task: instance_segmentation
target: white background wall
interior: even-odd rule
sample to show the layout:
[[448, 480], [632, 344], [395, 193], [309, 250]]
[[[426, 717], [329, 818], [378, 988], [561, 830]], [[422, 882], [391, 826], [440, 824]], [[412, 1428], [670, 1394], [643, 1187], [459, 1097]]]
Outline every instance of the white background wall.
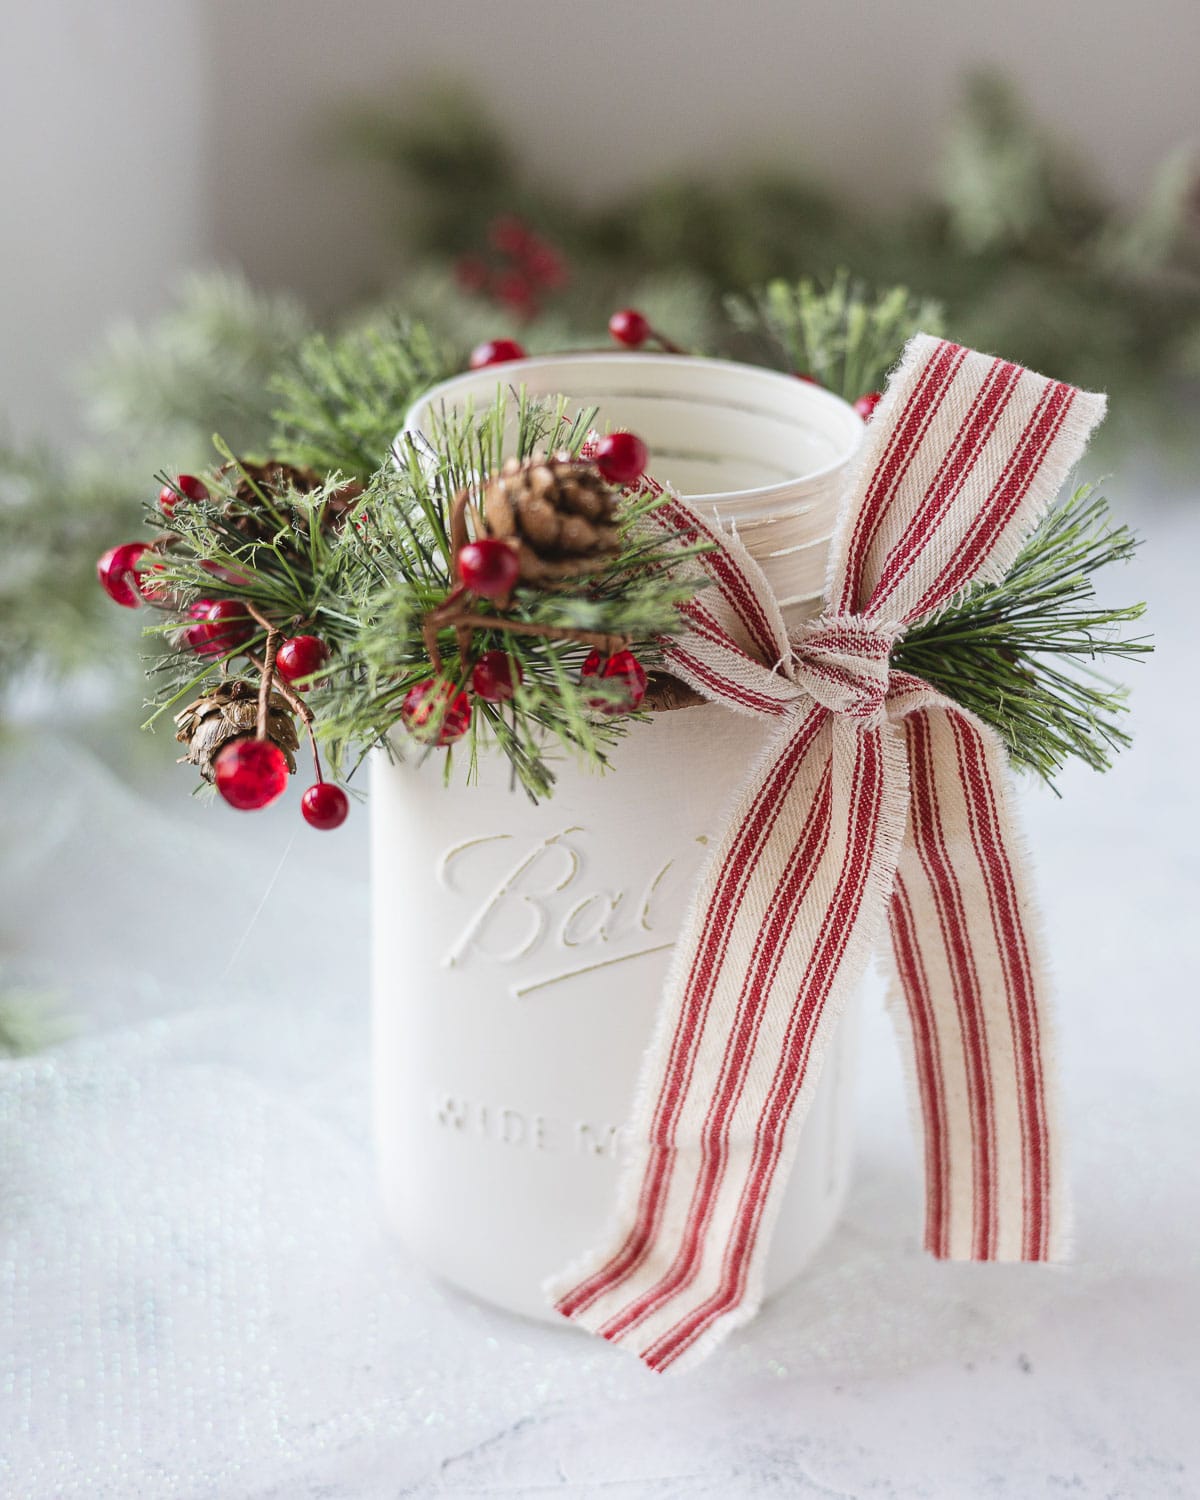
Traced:
[[291, 285], [325, 306], [368, 288], [395, 272], [384, 183], [335, 159], [326, 132], [332, 111], [360, 95], [395, 96], [434, 68], [474, 81], [535, 164], [596, 194], [677, 164], [733, 166], [751, 156], [803, 161], [865, 201], [894, 202], [929, 178], [931, 158], [964, 68], [996, 64], [1018, 79], [1036, 109], [1078, 143], [1115, 191], [1132, 198], [1166, 149], [1199, 130], [1200, 9], [1193, 0], [1011, 0], [910, 0], [906, 2], [619, 0], [584, 5], [566, 0], [442, 0], [421, 4], [363, 0], [114, 0], [104, 7], [82, 0], [8, 1], [0, 73], [0, 196], [5, 222], [0, 242], [0, 407], [20, 430], [71, 430], [64, 372], [115, 315], [144, 315], [162, 306], [179, 269], [215, 257], [240, 264], [263, 285]]
[[214, 249], [208, 230], [209, 73], [208, 44], [196, 0], [0, 0], [0, 430], [57, 432], [71, 417], [67, 368], [94, 346], [101, 331], [116, 316], [144, 316], [162, 306], [171, 273]]

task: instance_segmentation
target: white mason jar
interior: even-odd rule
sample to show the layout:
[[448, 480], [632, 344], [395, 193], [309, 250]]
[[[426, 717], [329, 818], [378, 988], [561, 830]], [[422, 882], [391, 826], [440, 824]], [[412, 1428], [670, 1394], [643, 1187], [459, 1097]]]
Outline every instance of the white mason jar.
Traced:
[[[615, 1200], [620, 1147], [674, 944], [708, 843], [770, 728], [709, 704], [656, 714], [625, 737], [603, 777], [561, 760], [554, 795], [536, 807], [513, 781], [503, 756], [481, 757], [478, 784], [444, 786], [440, 753], [395, 764], [378, 755], [372, 768], [373, 1058], [377, 1150], [386, 1209], [399, 1234], [433, 1273], [490, 1302], [535, 1317], [552, 1318], [541, 1283], [600, 1240]], [[525, 360], [455, 378], [430, 392], [408, 415], [406, 426], [429, 431], [433, 410], [489, 403], [499, 382], [600, 407], [599, 425], [633, 429], [651, 448], [651, 472], [739, 531], [795, 622], [816, 611], [843, 474], [861, 439], [862, 422], [846, 403], [809, 383], [754, 367], [683, 357], [613, 353]], [[767, 1266], [768, 1294], [799, 1273], [840, 1212], [849, 1172], [854, 1017], [851, 1012], [835, 1037], [803, 1132]]]

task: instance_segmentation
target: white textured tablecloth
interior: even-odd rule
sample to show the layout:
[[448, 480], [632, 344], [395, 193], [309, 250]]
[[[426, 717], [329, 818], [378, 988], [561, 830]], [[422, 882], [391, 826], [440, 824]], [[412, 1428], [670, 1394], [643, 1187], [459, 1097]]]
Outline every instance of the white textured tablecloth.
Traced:
[[919, 1192], [896, 1051], [879, 1004], [868, 1006], [855, 1183], [844, 1221], [813, 1270], [698, 1373], [663, 1379], [579, 1335], [513, 1320], [438, 1288], [387, 1235], [376, 1209], [367, 1132], [365, 810], [335, 837], [308, 831], [292, 799], [254, 818], [187, 802], [188, 771], [171, 769], [169, 741], [109, 738], [99, 721], [68, 732], [53, 720], [23, 722], [0, 747], [0, 980], [46, 994], [72, 1035], [35, 1056], [0, 1062], [0, 1494], [7, 1500], [384, 1500], [455, 1496], [806, 1497], [1195, 1497], [1200, 1491], [1198, 1227], [1200, 1108], [1196, 602], [1200, 517], [1180, 501], [1145, 515], [1153, 547], [1113, 585], [1153, 596], [1160, 654], [1134, 672], [1138, 745], [1108, 778], [1069, 773], [1062, 801], [1031, 787], [1025, 807], [1059, 982], [1060, 1035], [1077, 1211], [1078, 1260], [1069, 1268], [938, 1266], [918, 1250]]

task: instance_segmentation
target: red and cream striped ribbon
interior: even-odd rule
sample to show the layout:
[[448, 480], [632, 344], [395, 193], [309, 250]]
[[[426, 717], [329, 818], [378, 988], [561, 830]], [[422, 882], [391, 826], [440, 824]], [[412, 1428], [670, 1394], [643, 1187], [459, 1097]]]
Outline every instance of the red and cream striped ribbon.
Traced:
[[1020, 847], [1013, 830], [1005, 755], [996, 733], [927, 684], [888, 665], [897, 638], [978, 581], [999, 581], [1083, 450], [1105, 400], [925, 334], [914, 337], [873, 418], [834, 535], [824, 614], [790, 634], [765, 578], [741, 544], [675, 497], [654, 514], [662, 529], [713, 544], [700, 563], [711, 582], [685, 610], [688, 629], [666, 646], [668, 668], [711, 700], [778, 724], [714, 845], [675, 953], [631, 1126], [618, 1209], [606, 1242], [547, 1286], [561, 1314], [632, 1351], [656, 1371], [693, 1365], [758, 1309], [774, 1219], [832, 1030], [887, 921], [900, 1001], [894, 1007], [923, 1119], [927, 1249], [940, 1258], [1046, 1261], [1064, 1253], [1066, 1231], [1042, 972]]

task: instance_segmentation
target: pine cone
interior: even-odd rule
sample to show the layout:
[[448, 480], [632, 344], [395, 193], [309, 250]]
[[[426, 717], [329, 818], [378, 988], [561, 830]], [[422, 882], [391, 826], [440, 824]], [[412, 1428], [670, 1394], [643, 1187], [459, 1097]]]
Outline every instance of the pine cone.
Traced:
[[[219, 684], [209, 693], [192, 703], [176, 716], [177, 740], [187, 746], [187, 754], [180, 760], [196, 765], [205, 781], [214, 781], [214, 760], [224, 746], [237, 740], [255, 737], [257, 715], [258, 685], [246, 679], [233, 679]], [[267, 735], [283, 753], [291, 773], [296, 769], [294, 753], [299, 743], [295, 722], [286, 700], [273, 690], [268, 699]]]
[[650, 711], [662, 712], [699, 705], [706, 701], [701, 694], [680, 680], [661, 670], [654, 670], [649, 673], [647, 690], [642, 706]]
[[566, 452], [549, 457], [539, 453], [524, 461], [511, 459], [486, 483], [479, 500], [486, 535], [516, 543], [522, 583], [544, 585], [573, 579], [599, 570], [621, 547], [615, 517], [618, 497], [593, 467], [576, 461]]
[[[232, 526], [253, 543], [272, 543], [280, 531], [280, 516], [304, 529], [302, 520], [293, 516], [285, 498], [289, 491], [305, 495], [321, 488], [325, 481], [314, 470], [271, 460], [264, 464], [243, 461], [236, 465], [227, 464], [219, 471], [224, 476], [237, 476], [233, 500], [226, 506], [226, 516]], [[356, 481], [349, 481], [328, 497], [321, 514], [321, 529], [336, 530], [341, 525], [346, 513], [361, 496], [363, 487]], [[276, 503], [277, 516], [264, 504], [259, 491], [280, 499]], [[283, 549], [287, 554], [298, 555], [297, 549], [284, 545]]]

